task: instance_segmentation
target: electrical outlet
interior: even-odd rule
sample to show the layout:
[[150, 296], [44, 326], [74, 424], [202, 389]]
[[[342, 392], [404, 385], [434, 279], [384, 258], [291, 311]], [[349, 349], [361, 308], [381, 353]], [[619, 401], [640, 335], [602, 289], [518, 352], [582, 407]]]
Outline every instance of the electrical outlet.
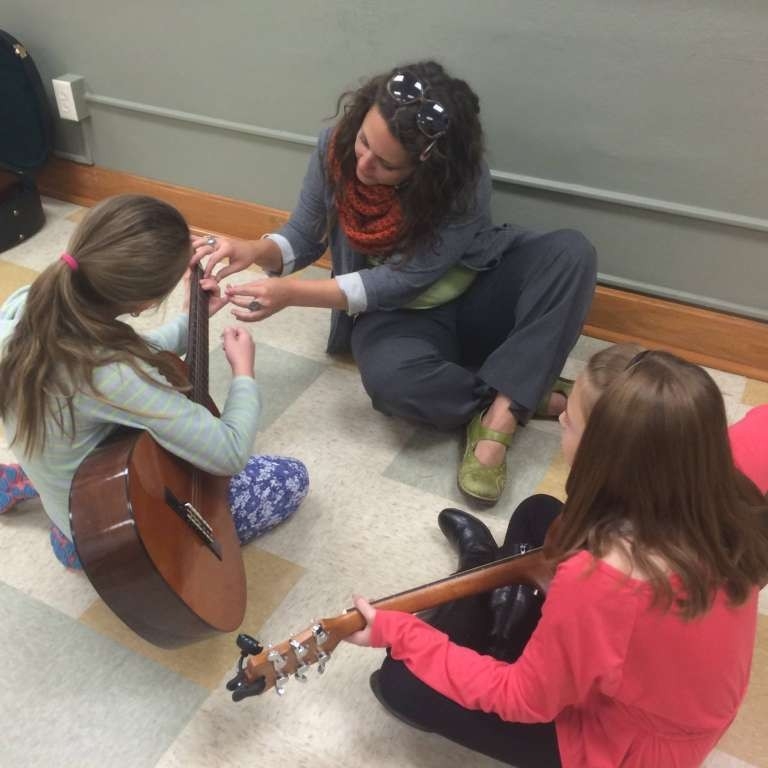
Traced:
[[80, 122], [89, 115], [85, 95], [85, 82], [83, 77], [71, 74], [66, 74], [52, 80], [54, 94], [59, 114], [62, 119], [76, 122]]

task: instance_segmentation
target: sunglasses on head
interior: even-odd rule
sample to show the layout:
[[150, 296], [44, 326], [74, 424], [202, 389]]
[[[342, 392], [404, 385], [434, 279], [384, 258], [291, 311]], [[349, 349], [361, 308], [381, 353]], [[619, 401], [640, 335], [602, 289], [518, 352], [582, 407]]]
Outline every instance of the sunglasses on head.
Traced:
[[392, 99], [400, 106], [406, 106], [418, 103], [421, 105], [416, 116], [417, 126], [423, 135], [432, 142], [424, 149], [420, 156], [421, 161], [426, 159], [440, 137], [446, 133], [449, 125], [449, 118], [445, 107], [438, 101], [425, 98], [426, 86], [410, 72], [404, 71], [395, 73], [387, 83], [387, 90]]
[[647, 349], [640, 352], [633, 357], [626, 366], [625, 370], [628, 370], [636, 365], [642, 361], [643, 359], [655, 350]]

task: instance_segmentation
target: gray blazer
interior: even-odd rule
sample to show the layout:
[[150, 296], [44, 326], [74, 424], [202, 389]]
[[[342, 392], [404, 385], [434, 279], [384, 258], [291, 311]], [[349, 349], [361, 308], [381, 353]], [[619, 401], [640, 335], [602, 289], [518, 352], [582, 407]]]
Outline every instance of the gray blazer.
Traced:
[[[335, 205], [326, 170], [325, 157], [333, 128], [326, 128], [319, 136], [318, 144], [311, 157], [297, 204], [289, 220], [278, 232], [289, 241], [295, 256], [294, 269], [300, 269], [314, 262], [330, 247], [334, 277], [358, 272], [365, 290], [366, 311], [395, 310], [407, 304], [440, 278], [457, 262], [478, 271], [494, 268], [506, 250], [519, 238], [524, 238], [526, 233], [508, 226], [493, 227], [490, 215], [491, 180], [488, 168], [484, 162], [478, 183], [474, 208], [459, 220], [450, 221], [440, 228], [436, 244], [412, 255], [402, 266], [397, 266], [397, 257], [382, 265], [369, 267], [366, 256], [352, 249], [338, 221], [327, 238], [328, 211]], [[353, 317], [339, 310], [333, 310], [327, 352], [349, 351]]]

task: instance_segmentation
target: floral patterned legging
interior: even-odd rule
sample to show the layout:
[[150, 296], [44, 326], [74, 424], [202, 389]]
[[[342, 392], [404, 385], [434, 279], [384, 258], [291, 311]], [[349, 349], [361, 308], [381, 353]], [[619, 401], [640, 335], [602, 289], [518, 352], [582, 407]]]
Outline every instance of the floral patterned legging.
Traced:
[[[290, 457], [258, 455], [250, 458], [244, 470], [232, 477], [229, 487], [229, 503], [239, 540], [243, 545], [274, 527], [294, 513], [308, 493], [309, 479], [307, 468], [301, 461]], [[51, 543], [56, 557], [68, 568], [81, 569], [74, 545], [55, 524], [51, 529]]]

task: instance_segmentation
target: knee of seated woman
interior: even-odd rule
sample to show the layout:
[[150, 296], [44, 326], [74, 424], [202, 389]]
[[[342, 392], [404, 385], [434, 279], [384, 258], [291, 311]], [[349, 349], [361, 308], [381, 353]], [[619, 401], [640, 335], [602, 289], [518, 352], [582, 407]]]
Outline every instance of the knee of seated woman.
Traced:
[[589, 272], [596, 273], [597, 263], [596, 249], [583, 233], [574, 229], [558, 229], [549, 234], [559, 251], [560, 262], [565, 261], [573, 268]]
[[359, 371], [364, 388], [373, 401], [396, 403], [413, 399], [421, 399], [435, 391], [435, 384], [432, 371], [444, 362], [434, 355], [410, 359], [391, 360], [389, 365], [360, 366]]
[[429, 424], [439, 429], [448, 430], [459, 428], [468, 422], [479, 407], [479, 398], [465, 400], [455, 394], [466, 388], [451, 386], [451, 382], [440, 376], [426, 377], [415, 375], [405, 370], [398, 370], [372, 380], [363, 376], [363, 383], [375, 409], [385, 414], [417, 421]]

